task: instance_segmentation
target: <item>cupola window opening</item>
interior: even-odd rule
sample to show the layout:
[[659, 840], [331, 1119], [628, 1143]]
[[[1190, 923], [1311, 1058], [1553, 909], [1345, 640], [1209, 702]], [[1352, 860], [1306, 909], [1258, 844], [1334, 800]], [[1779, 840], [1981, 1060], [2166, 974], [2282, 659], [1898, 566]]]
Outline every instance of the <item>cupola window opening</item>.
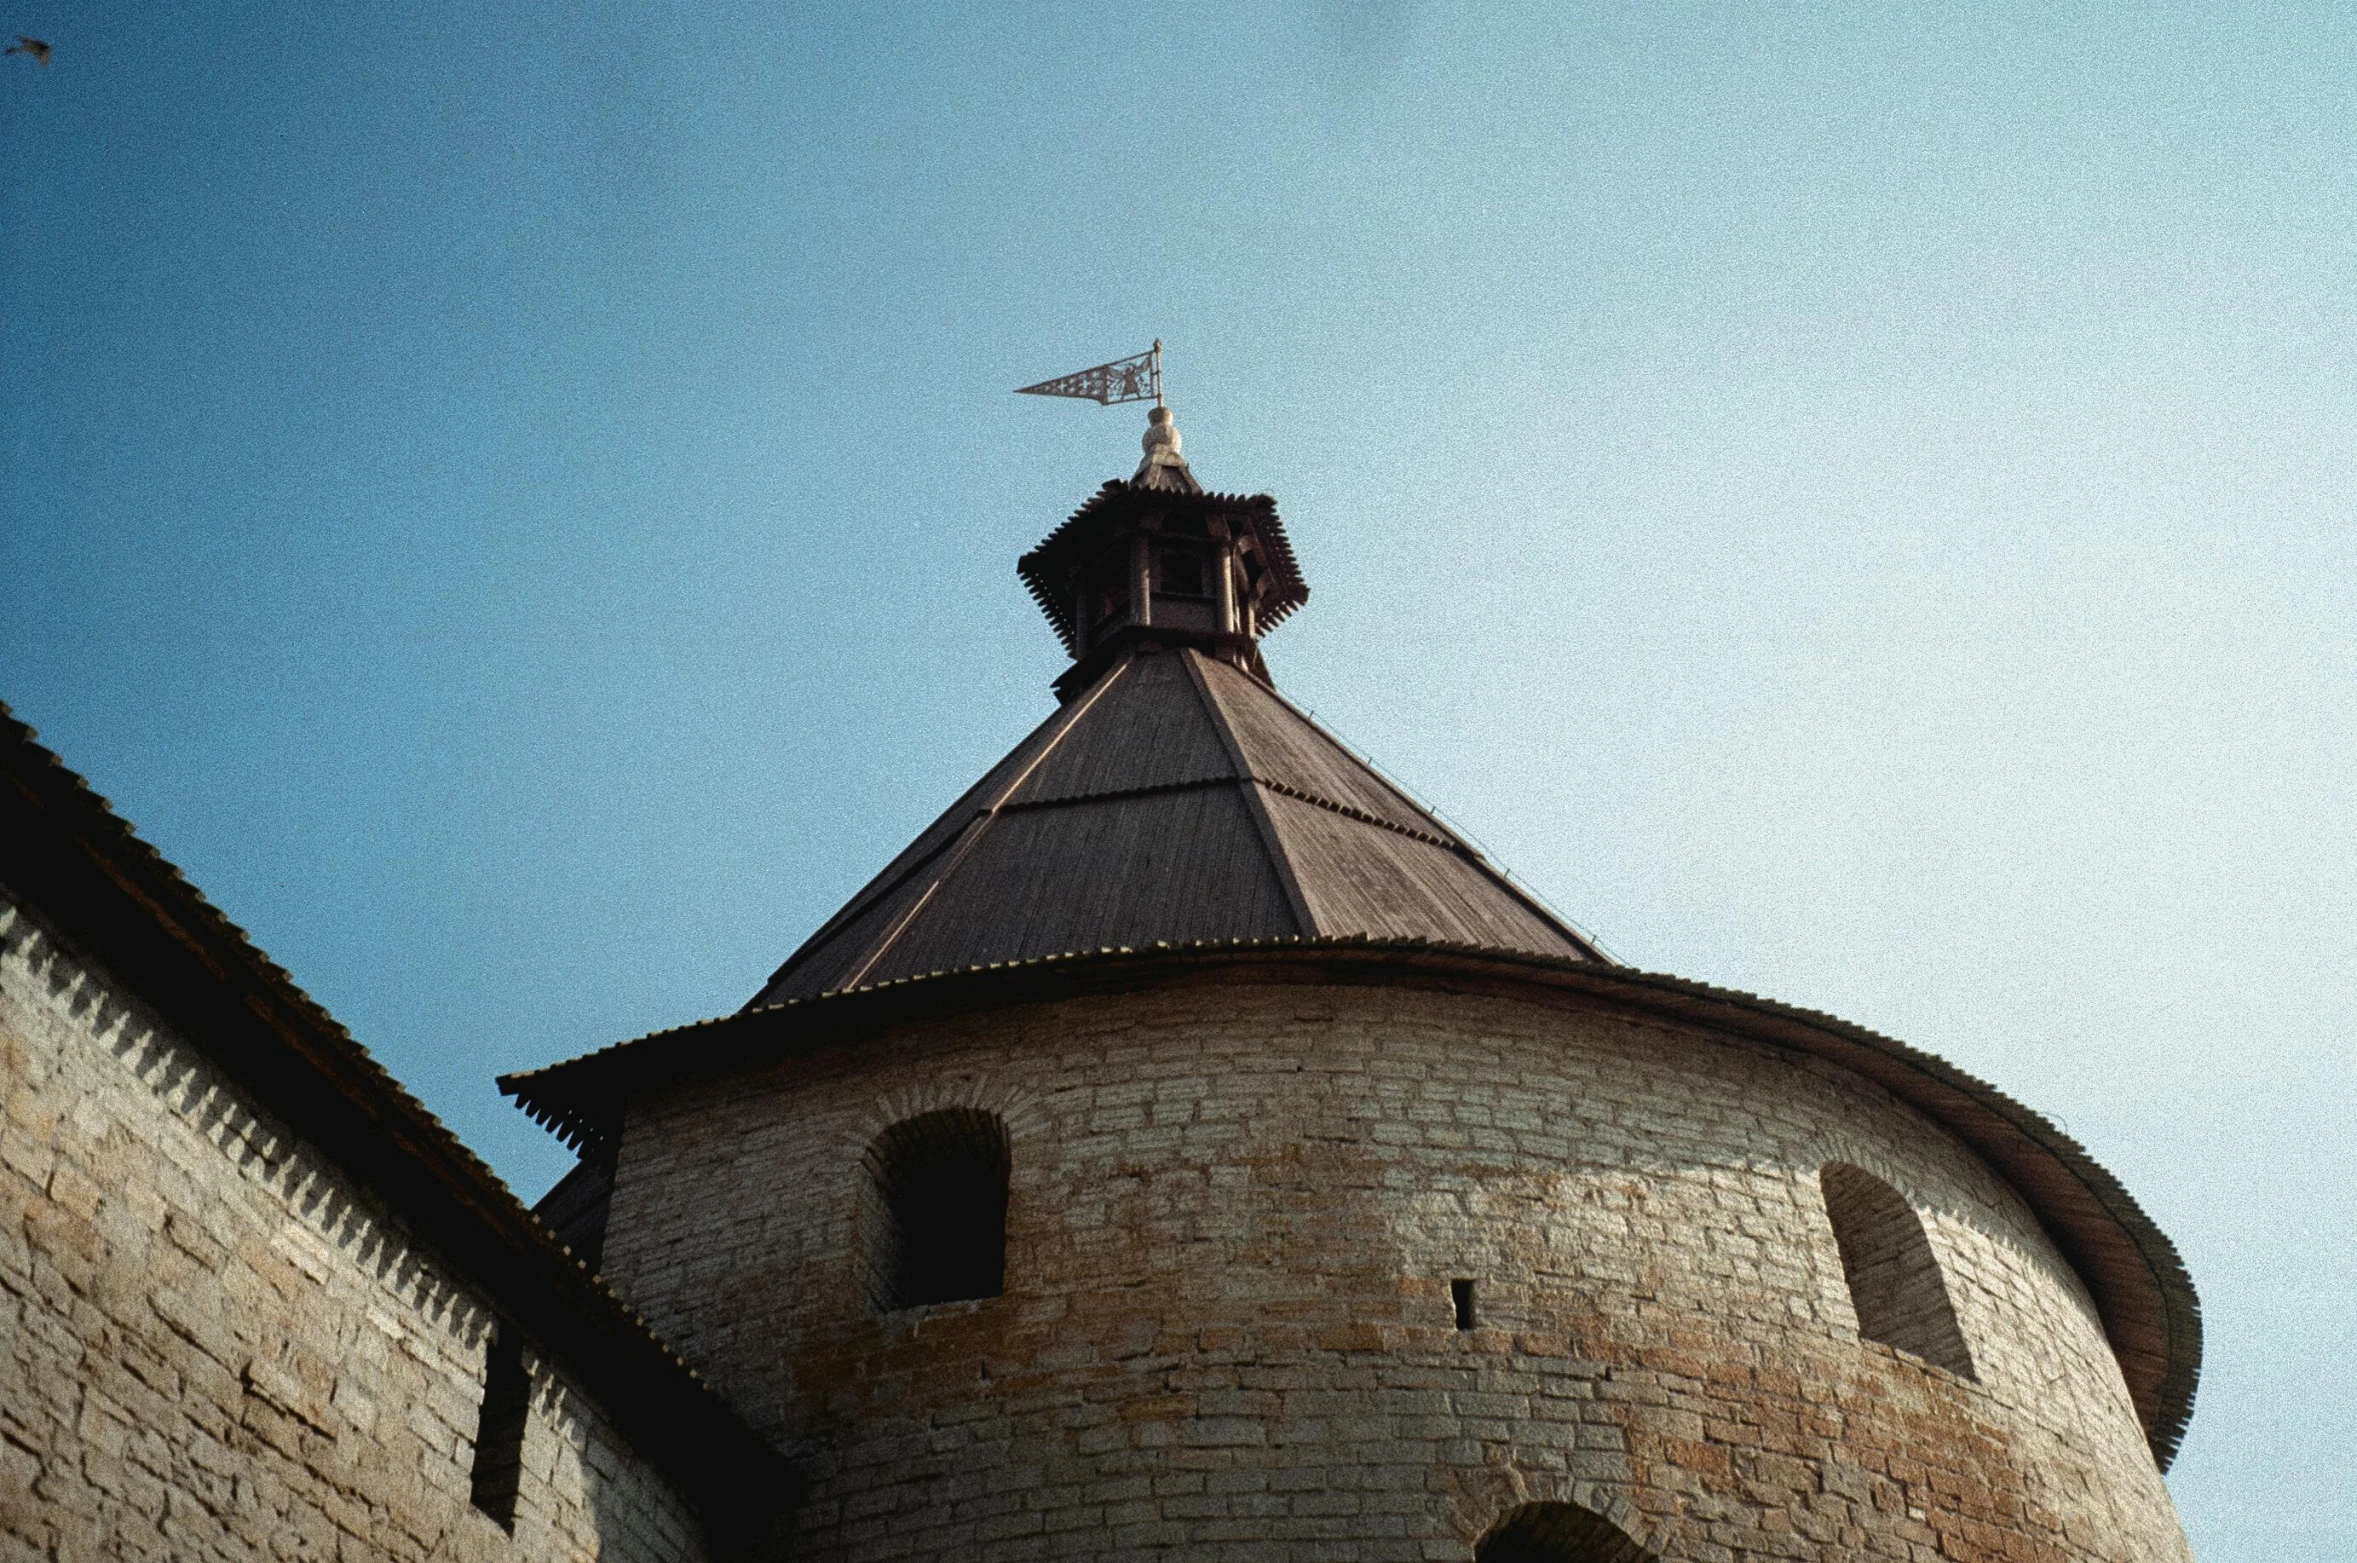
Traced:
[[1208, 598], [1203, 556], [1197, 550], [1182, 548], [1166, 548], [1159, 555], [1155, 590], [1157, 594], [1193, 598]]
[[864, 1276], [870, 1300], [878, 1313], [892, 1313], [928, 1304], [996, 1297], [1004, 1290], [1006, 1219], [1011, 1158], [1004, 1122], [993, 1113], [973, 1108], [950, 1108], [899, 1121], [876, 1137], [863, 1157], [858, 1227]]
[[1607, 1518], [1575, 1503], [1539, 1502], [1519, 1506], [1485, 1534], [1475, 1548], [1475, 1563], [1657, 1563], [1657, 1557]]
[[1917, 1211], [1895, 1188], [1857, 1166], [1834, 1161], [1820, 1170], [1820, 1182], [1861, 1337], [1879, 1342], [1969, 1379], [1978, 1376], [1958, 1324], [1942, 1271]]

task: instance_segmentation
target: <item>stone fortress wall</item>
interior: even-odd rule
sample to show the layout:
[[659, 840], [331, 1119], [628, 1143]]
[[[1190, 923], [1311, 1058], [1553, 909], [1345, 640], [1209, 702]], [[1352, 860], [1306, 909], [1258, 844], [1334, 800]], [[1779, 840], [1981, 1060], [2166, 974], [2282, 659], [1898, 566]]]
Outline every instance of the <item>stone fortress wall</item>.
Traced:
[[[604, 1259], [608, 1281], [812, 1477], [793, 1545], [807, 1559], [1169, 1557], [1459, 1560], [1520, 1504], [1564, 1500], [1602, 1514], [1660, 1559], [2185, 1560], [2181, 1531], [2084, 1288], [2018, 1197], [1943, 1131], [1862, 1078], [1761, 1045], [1596, 1011], [1405, 987], [1194, 986], [1030, 1005], [911, 1025], [633, 1100], [625, 1124]], [[1003, 1126], [1009, 1174], [1003, 1295], [878, 1313], [873, 1147], [891, 1126], [950, 1108]], [[1903, 1289], [1906, 1241], [1936, 1260], [1945, 1304], [1916, 1292], [1880, 1331], [1952, 1366], [1860, 1336], [1860, 1315]], [[1837, 1242], [1827, 1194], [1860, 1207]]]
[[512, 1494], [512, 1534], [477, 1505], [475, 1446], [494, 1322], [481, 1297], [309, 1146], [259, 1110], [186, 1039], [66, 946], [26, 909], [0, 897], [0, 1207], [0, 1558], [226, 1560], [264, 1558], [697, 1560], [706, 1554], [696, 1518], [677, 1490], [629, 1447], [565, 1373], [526, 1350], [521, 1447], [497, 1478]]

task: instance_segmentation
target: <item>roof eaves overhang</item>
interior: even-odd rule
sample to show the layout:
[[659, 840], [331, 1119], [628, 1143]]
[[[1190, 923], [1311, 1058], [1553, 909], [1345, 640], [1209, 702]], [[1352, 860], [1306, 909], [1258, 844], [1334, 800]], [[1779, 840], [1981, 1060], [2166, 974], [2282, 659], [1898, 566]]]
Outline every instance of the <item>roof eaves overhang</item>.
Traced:
[[2052, 1122], [1995, 1087], [1928, 1053], [1829, 1015], [1666, 974], [1508, 949], [1357, 938], [1257, 940], [1085, 951], [914, 977], [797, 1000], [656, 1033], [546, 1068], [501, 1077], [499, 1084], [526, 1112], [584, 1155], [611, 1156], [627, 1099], [678, 1077], [724, 1072], [804, 1047], [868, 1034], [930, 1014], [1038, 1002], [1177, 983], [1413, 984], [1546, 1002], [1574, 999], [1648, 1017], [1686, 1022], [1817, 1057], [1871, 1080], [1953, 1133], [2018, 1191], [2089, 1289], [2159, 1467], [2166, 1471], [2192, 1415], [2203, 1347], [2199, 1299], [2177, 1249], [2112, 1174]]
[[796, 1479], [784, 1460], [544, 1226], [487, 1166], [95, 792], [0, 704], [0, 880], [32, 913], [162, 1015], [253, 1097], [362, 1187], [385, 1199], [410, 1229], [585, 1385], [635, 1447], [689, 1491], [715, 1526], [766, 1525], [746, 1504], [782, 1499]]

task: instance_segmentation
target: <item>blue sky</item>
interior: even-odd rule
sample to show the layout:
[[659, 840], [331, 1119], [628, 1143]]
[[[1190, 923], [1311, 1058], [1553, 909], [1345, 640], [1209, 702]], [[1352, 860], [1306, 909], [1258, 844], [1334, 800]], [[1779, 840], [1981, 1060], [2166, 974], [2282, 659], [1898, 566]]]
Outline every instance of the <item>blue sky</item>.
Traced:
[[562, 1158], [490, 1089], [490, 1076], [737, 1006], [812, 927], [1045, 711], [1059, 653], [1014, 580], [1013, 558], [1136, 454], [1137, 416], [1005, 392], [1163, 338], [1188, 455], [1213, 486], [1277, 494], [1317, 597], [1267, 648], [1278, 680], [1627, 960], [1832, 1010], [1938, 1052], [2064, 1120], [2180, 1241], [2205, 1298], [2210, 1346], [2200, 1409], [2172, 1483], [2204, 1563], [2357, 1556], [2357, 1039], [2357, 741], [2349, 501], [2357, 460], [2357, 37], [2335, 10], [1301, 5], [818, 10], [730, 4], [203, 9], [26, 0], [0, 25], [53, 41], [52, 68], [0, 60], [0, 694], [528, 1196]]

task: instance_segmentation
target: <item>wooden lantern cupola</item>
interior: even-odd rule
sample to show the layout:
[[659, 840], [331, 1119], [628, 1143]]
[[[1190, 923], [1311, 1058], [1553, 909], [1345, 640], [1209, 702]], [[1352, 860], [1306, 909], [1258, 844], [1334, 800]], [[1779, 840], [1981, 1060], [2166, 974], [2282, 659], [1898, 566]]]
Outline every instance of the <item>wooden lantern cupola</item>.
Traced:
[[1268, 683], [1257, 640], [1308, 600], [1308, 594], [1271, 496], [1213, 495], [1190, 473], [1169, 408], [1158, 405], [1150, 411], [1143, 459], [1130, 481], [1110, 480], [1079, 510], [1018, 562], [1019, 573], [1074, 660], [1054, 685], [1060, 698], [1069, 698], [1124, 654], [1186, 645], [1195, 647]]

